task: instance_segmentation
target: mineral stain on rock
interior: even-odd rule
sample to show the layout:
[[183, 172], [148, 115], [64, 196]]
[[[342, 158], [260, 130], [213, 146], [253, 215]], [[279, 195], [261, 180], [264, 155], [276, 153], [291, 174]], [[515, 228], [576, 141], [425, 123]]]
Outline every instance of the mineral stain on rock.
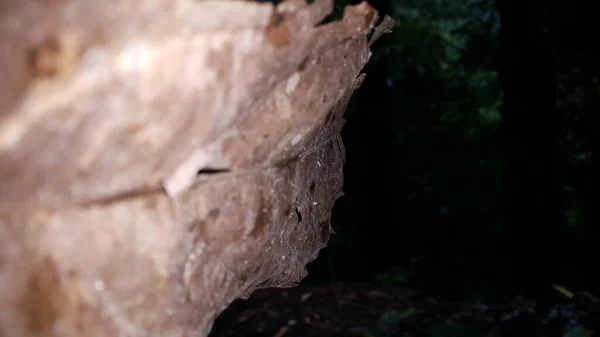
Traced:
[[69, 34], [62, 36], [50, 36], [37, 45], [30, 47], [27, 51], [27, 63], [30, 74], [34, 77], [52, 77], [61, 75], [69, 71], [75, 63], [80, 53], [80, 42], [76, 36]]
[[52, 336], [54, 335], [52, 330], [55, 322], [61, 318], [67, 310], [69, 305], [69, 298], [64, 289], [64, 283], [55, 262], [49, 258], [44, 258], [35, 265], [28, 279], [24, 294], [20, 305], [28, 332], [32, 336]]
[[257, 238], [264, 235], [268, 227], [273, 220], [272, 213], [272, 204], [261, 195], [260, 198], [259, 206], [255, 220], [254, 226], [249, 233], [250, 238]]
[[216, 220], [219, 216], [220, 214], [220, 210], [217, 208], [212, 208], [214, 209], [210, 209], [208, 215], [212, 220]]
[[190, 223], [189, 230], [189, 232], [193, 234], [193, 244], [197, 244], [200, 240], [205, 239], [206, 235], [205, 230], [206, 226], [206, 222], [200, 219], [196, 219]]

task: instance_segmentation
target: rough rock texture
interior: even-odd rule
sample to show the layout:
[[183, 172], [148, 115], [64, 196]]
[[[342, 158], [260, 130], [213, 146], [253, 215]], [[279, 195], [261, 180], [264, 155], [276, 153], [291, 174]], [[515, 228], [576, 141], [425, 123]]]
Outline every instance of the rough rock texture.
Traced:
[[[147, 0], [9, 1], [0, 1], [0, 190], [0, 337], [41, 336], [207, 336], [215, 317], [235, 298], [247, 297], [257, 288], [295, 285], [306, 273], [305, 267], [325, 245], [331, 232], [329, 218], [334, 199], [341, 194], [344, 152], [339, 135], [348, 98], [361, 81], [360, 71], [370, 56], [367, 34], [372, 31], [378, 14], [366, 2], [346, 8], [344, 20], [318, 25], [332, 9], [331, 0], [318, 0], [310, 5], [294, 0], [278, 5], [236, 1]], [[374, 35], [392, 26], [388, 18]]]

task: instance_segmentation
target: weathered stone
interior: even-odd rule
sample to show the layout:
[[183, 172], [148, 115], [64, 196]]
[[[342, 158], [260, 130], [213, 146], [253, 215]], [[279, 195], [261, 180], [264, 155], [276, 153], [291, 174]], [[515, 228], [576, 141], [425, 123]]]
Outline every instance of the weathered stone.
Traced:
[[370, 56], [368, 34], [374, 27], [377, 12], [366, 3], [346, 8], [344, 20], [318, 25], [333, 10], [331, 0], [318, 0], [310, 5], [294, 0], [278, 5], [236, 1], [67, 0], [55, 2], [32, 0], [0, 3], [0, 157], [0, 337], [40, 336], [206, 336], [216, 316], [235, 298], [246, 297], [257, 288], [294, 286], [306, 275], [305, 267], [325, 245], [331, 232], [329, 219], [334, 200], [341, 194], [344, 151], [340, 136], [346, 102], [361, 80], [360, 71]]

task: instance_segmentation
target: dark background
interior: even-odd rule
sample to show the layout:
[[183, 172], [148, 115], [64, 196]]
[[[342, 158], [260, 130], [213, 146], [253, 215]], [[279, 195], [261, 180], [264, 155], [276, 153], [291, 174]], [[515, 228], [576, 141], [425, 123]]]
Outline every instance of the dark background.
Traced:
[[[466, 301], [500, 301], [520, 295], [544, 301], [560, 295], [551, 285], [558, 284], [572, 291], [599, 292], [600, 280], [597, 272], [600, 232], [596, 213], [594, 167], [592, 156], [598, 145], [593, 133], [597, 130], [600, 89], [596, 31], [594, 10], [582, 7], [584, 2], [547, 3], [543, 2], [476, 0], [370, 0], [379, 11], [396, 19], [396, 28], [373, 45], [374, 55], [365, 69], [367, 76], [348, 108], [343, 135], [347, 151], [344, 196], [336, 202], [331, 223], [336, 232], [328, 246], [309, 267], [309, 277], [303, 282], [314, 284], [361, 281], [410, 287], [442, 298]], [[336, 17], [348, 2], [336, 1]]]

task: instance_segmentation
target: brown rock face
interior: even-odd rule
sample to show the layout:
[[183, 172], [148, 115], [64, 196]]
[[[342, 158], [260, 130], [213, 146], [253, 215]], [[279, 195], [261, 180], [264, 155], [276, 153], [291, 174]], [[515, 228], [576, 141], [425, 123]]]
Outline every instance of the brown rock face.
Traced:
[[[378, 14], [366, 3], [346, 8], [344, 20], [318, 25], [333, 10], [331, 0], [317, 0], [310, 5], [294, 0], [276, 6], [243, 1], [141, 0], [116, 1], [62, 0], [0, 1], [0, 192], [0, 337], [43, 336], [153, 336], [170, 337], [207, 335], [216, 316], [234, 299], [248, 296], [257, 288], [295, 286], [306, 274], [305, 265], [315, 258], [331, 234], [329, 219], [334, 200], [341, 194], [344, 151], [340, 135], [346, 103], [363, 78], [359, 73], [371, 54], [366, 34], [372, 31]], [[374, 37], [392, 25], [388, 18], [375, 32]]]

